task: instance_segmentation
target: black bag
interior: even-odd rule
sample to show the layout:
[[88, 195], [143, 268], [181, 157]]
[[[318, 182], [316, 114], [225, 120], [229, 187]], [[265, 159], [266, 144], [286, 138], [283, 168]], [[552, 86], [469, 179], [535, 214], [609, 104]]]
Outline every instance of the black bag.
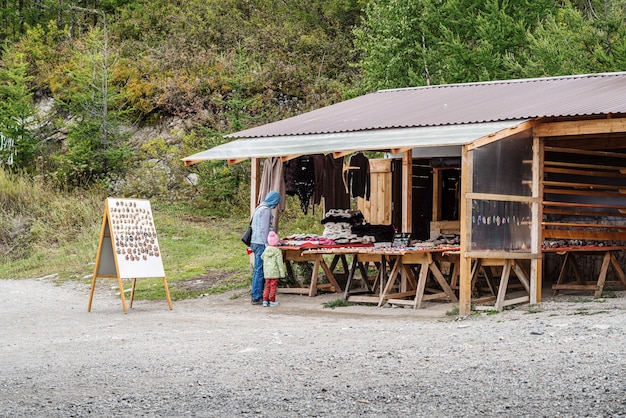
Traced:
[[251, 242], [252, 232], [252, 228], [250, 224], [243, 234], [241, 238], [242, 242], [247, 246], [249, 246]]

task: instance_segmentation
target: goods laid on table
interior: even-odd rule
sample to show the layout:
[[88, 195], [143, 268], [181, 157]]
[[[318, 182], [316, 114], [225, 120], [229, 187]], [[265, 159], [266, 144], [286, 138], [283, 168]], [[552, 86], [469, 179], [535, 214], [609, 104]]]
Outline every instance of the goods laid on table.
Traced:
[[393, 225], [373, 225], [366, 223], [363, 214], [358, 210], [331, 209], [325, 215], [321, 222], [324, 226], [324, 231], [322, 235], [312, 234], [293, 234], [282, 238], [282, 244], [293, 246], [307, 246], [314, 245], [325, 246], [336, 245], [371, 244], [377, 242], [391, 242], [395, 231]]
[[545, 250], [546, 249], [564, 248], [575, 247], [603, 247], [620, 246], [624, 244], [621, 242], [614, 243], [611, 241], [595, 241], [589, 240], [571, 239], [567, 240], [565, 239], [560, 240], [544, 240], [541, 247]]

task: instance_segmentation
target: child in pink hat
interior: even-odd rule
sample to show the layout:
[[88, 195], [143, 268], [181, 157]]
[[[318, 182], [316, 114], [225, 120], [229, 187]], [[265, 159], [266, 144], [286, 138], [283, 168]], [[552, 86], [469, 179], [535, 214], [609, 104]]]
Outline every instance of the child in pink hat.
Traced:
[[268, 235], [268, 245], [261, 256], [263, 260], [263, 268], [265, 280], [265, 284], [263, 294], [263, 306], [268, 306], [273, 307], [279, 304], [275, 299], [279, 278], [284, 278], [286, 273], [282, 255], [282, 251], [278, 248], [279, 238], [274, 231], [270, 231]]

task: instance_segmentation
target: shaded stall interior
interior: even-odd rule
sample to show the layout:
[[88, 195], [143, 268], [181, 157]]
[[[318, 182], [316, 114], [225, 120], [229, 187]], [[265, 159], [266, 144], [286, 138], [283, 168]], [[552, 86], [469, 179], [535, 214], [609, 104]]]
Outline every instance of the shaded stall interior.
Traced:
[[[542, 288], [548, 292], [564, 269], [563, 256], [574, 247], [579, 247], [578, 264], [565, 274], [579, 273], [589, 281], [594, 280], [604, 261], [601, 257], [583, 256], [582, 247], [611, 247], [619, 249], [625, 245], [626, 217], [626, 135], [622, 132], [605, 133], [614, 122], [608, 119], [571, 121], [544, 121], [510, 136], [468, 145], [466, 162], [462, 166], [460, 157], [450, 156], [421, 158], [419, 149], [413, 149], [411, 173], [411, 234], [413, 239], [424, 240], [443, 234], [461, 233], [460, 212], [462, 175], [469, 177], [464, 194], [466, 205], [465, 252], [471, 260], [513, 259], [537, 287], [532, 296], [527, 288], [528, 301], [540, 301]], [[402, 200], [407, 194], [402, 181], [401, 158], [392, 159], [372, 162], [372, 173], [380, 173], [383, 165], [390, 171], [392, 193], [371, 202], [368, 208], [374, 213], [389, 213], [393, 225], [400, 225], [404, 217]], [[471, 273], [483, 276], [492, 291], [497, 291], [497, 280], [504, 267], [496, 265]], [[618, 270], [609, 268], [606, 276], [607, 290], [623, 288]], [[613, 254], [620, 265], [624, 265], [624, 251], [617, 251]], [[598, 133], [579, 134], [582, 128]], [[509, 287], [523, 288], [523, 284], [514, 282]], [[478, 294], [473, 287], [473, 297]]]
[[[543, 199], [542, 235], [545, 247], [554, 249], [564, 245], [623, 247], [626, 243], [626, 134], [622, 132], [610, 132], [614, 123], [610, 118], [584, 122], [572, 122], [570, 126], [598, 126], [597, 130], [602, 132], [571, 136], [568, 129], [558, 129], [558, 123], [552, 128], [548, 125], [537, 128], [538, 134], [542, 135], [543, 155], [542, 195]], [[544, 277], [552, 279], [559, 277], [563, 266], [562, 255], [555, 251], [548, 251], [544, 257]], [[574, 268], [580, 270], [585, 279], [602, 268], [603, 258], [588, 256], [579, 258]], [[616, 290], [616, 286], [621, 287], [619, 267], [607, 270], [607, 291]], [[623, 250], [613, 254], [622, 267], [626, 259]], [[565, 273], [571, 275], [578, 274], [570, 268]]]

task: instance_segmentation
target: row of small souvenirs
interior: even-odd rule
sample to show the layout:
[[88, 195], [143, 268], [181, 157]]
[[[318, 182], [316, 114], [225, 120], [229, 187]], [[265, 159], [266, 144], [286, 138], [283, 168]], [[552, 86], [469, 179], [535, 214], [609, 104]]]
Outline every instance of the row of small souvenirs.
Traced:
[[520, 225], [528, 222], [530, 220], [523, 217], [519, 217], [515, 215], [511, 216], [502, 216], [496, 215], [489, 216], [474, 215], [472, 218], [472, 223], [476, 225], [493, 225], [497, 226], [509, 224]]
[[622, 246], [625, 244], [622, 242], [600, 241], [582, 240], [576, 239], [567, 240], [563, 239], [564, 240], [544, 240], [542, 244], [542, 249], [568, 248], [575, 247], [597, 247], [618, 246]]
[[323, 236], [312, 234], [293, 234], [285, 237], [281, 240], [281, 244], [287, 246], [306, 247], [321, 246], [329, 246], [342, 245], [346, 247], [350, 247], [350, 245], [356, 245], [371, 244], [372, 248], [420, 249], [458, 248], [460, 244], [460, 239], [459, 235], [453, 234], [441, 235], [435, 238], [427, 240], [400, 240], [380, 242], [373, 242], [365, 243], [361, 242], [341, 243]]

